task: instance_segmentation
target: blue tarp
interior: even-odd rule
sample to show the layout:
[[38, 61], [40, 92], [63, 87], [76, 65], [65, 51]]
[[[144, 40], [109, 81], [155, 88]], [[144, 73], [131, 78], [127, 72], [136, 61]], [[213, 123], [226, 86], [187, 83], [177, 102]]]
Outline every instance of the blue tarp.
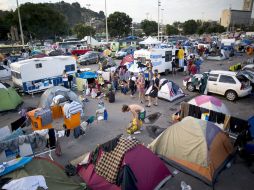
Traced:
[[83, 72], [78, 75], [78, 78], [86, 79], [97, 78], [97, 74], [94, 72], [86, 71], [88, 72]]

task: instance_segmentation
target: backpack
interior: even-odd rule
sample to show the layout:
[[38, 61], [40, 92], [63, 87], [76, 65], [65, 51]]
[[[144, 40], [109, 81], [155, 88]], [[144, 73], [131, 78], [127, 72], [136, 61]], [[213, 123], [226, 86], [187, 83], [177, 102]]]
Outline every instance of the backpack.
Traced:
[[109, 100], [109, 103], [114, 103], [115, 101], [115, 93], [112, 91], [110, 91], [108, 96]]

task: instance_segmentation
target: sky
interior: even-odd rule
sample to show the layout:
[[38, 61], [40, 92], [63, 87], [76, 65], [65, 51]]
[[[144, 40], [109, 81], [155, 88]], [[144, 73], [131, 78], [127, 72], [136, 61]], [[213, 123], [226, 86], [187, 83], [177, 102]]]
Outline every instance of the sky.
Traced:
[[[171, 24], [175, 21], [179, 21], [183, 22], [189, 19], [215, 20], [219, 20], [222, 10], [227, 9], [231, 6], [232, 9], [242, 9], [243, 0], [161, 0], [160, 15], [160, 23], [161, 21], [165, 24]], [[116, 11], [124, 12], [132, 18], [134, 22], [139, 22], [147, 18], [150, 20], [158, 21], [158, 0], [107, 0], [107, 11], [108, 15]], [[87, 7], [87, 4], [90, 4], [90, 9], [97, 12], [101, 10], [105, 12], [105, 0], [65, 0], [69, 3], [75, 2], [79, 2], [82, 7]], [[0, 0], [0, 10], [16, 9], [16, 0]], [[19, 0], [19, 4], [22, 4], [26, 2], [40, 3], [45, 2], [59, 2], [59, 0], [29, 0], [31, 1], [23, 0]]]

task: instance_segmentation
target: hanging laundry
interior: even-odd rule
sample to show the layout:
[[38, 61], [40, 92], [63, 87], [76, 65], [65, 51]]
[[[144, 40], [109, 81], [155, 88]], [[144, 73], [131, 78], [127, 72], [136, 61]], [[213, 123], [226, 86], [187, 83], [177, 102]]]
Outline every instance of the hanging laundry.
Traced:
[[22, 128], [26, 126], [26, 118], [27, 120], [26, 116], [22, 116], [22, 117], [15, 121], [11, 123], [11, 130], [14, 131], [21, 127]]
[[63, 106], [64, 112], [64, 114], [66, 118], [70, 118], [72, 114], [76, 114], [76, 113], [80, 112], [82, 116], [83, 112], [82, 105], [79, 103], [74, 101], [70, 103], [65, 103], [64, 108]]
[[50, 109], [39, 109], [35, 111], [34, 116], [36, 118], [40, 116], [42, 121], [42, 126], [45, 126], [51, 124], [53, 122], [52, 113]]
[[51, 148], [55, 148], [56, 146], [56, 139], [55, 130], [53, 129], [49, 129], [48, 132], [49, 140], [48, 138], [49, 143], [49, 147]]

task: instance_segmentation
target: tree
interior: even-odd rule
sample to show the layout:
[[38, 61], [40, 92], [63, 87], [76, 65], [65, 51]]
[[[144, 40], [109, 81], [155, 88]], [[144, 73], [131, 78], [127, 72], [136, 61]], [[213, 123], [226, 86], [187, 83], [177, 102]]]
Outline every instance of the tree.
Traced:
[[166, 34], [169, 35], [175, 35], [179, 34], [179, 30], [175, 27], [171, 25], [167, 24], [166, 27]]
[[114, 13], [109, 15], [108, 20], [108, 28], [110, 36], [115, 37], [120, 37], [127, 36], [130, 32], [131, 30], [132, 18], [129, 17], [126, 13], [120, 12], [114, 12]]
[[93, 27], [85, 25], [86, 24], [78, 23], [80, 24], [76, 24], [73, 28], [73, 33], [76, 34], [79, 39], [81, 39], [85, 37], [86, 36], [94, 36], [96, 31], [95, 30]]
[[[67, 33], [68, 29], [68, 25], [67, 24], [64, 16], [58, 12], [47, 5], [43, 4], [38, 4], [26, 3], [22, 5], [21, 4], [20, 8], [22, 23], [24, 33], [27, 37], [31, 35], [43, 41], [44, 39], [51, 38], [55, 38], [55, 36], [60, 35]], [[14, 13], [13, 22], [14, 25], [18, 26], [18, 18], [17, 9]]]
[[194, 20], [187, 20], [189, 21], [185, 21], [183, 24], [183, 29], [184, 33], [188, 35], [191, 34], [195, 34], [197, 32], [198, 26], [197, 22]]
[[146, 35], [148, 36], [154, 34], [156, 34], [158, 29], [158, 23], [154, 21], [150, 21], [146, 19], [147, 20], [143, 20], [141, 23], [141, 27]]

